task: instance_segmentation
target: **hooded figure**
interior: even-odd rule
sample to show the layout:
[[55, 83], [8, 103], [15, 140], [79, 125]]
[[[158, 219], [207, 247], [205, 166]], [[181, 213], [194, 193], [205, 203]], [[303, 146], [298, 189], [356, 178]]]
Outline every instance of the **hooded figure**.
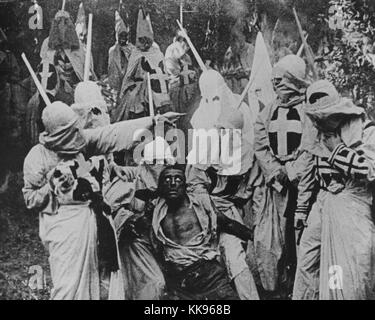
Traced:
[[[124, 290], [121, 272], [121, 263], [117, 245], [116, 230], [112, 217], [106, 215], [102, 212], [96, 212], [98, 235], [98, 251], [100, 282], [100, 295], [102, 300], [120, 300], [124, 299]], [[78, 83], [75, 92], [75, 103], [70, 107], [76, 112], [80, 119], [82, 127], [86, 129], [94, 129], [104, 127], [110, 124], [107, 105], [101, 92], [101, 87], [94, 82], [90, 81]], [[94, 156], [89, 159], [90, 171], [98, 182], [100, 187], [100, 191], [103, 196], [107, 195], [113, 187], [111, 177], [116, 178], [116, 164], [114, 163], [112, 154]], [[112, 197], [104, 197], [106, 202], [111, 208], [115, 207]]]
[[[202, 73], [199, 82], [200, 90], [202, 97], [199, 107], [194, 114], [191, 120], [191, 124], [194, 130], [194, 135], [199, 136], [201, 128], [207, 131], [213, 130], [216, 140], [211, 145], [213, 149], [198, 152], [201, 146], [199, 145], [194, 146], [189, 156], [190, 163], [195, 163], [203, 165], [207, 165], [206, 154], [211, 152], [212, 157], [210, 164], [216, 164], [218, 167], [218, 174], [225, 176], [232, 175], [241, 175], [248, 171], [252, 166], [254, 160], [253, 147], [253, 122], [249, 108], [245, 103], [242, 103], [238, 109], [235, 109], [238, 104], [240, 99], [239, 95], [233, 94], [226, 84], [222, 76], [216, 70], [209, 70]], [[219, 151], [219, 147], [225, 148], [235, 141], [239, 143], [233, 145], [237, 148], [233, 155], [234, 159], [233, 164], [229, 163], [223, 163], [223, 158]], [[219, 140], [219, 129], [238, 129], [232, 133], [240, 139], [238, 141], [234, 137], [225, 145], [225, 139]], [[233, 169], [228, 169], [230, 164]]]
[[140, 10], [138, 15], [137, 36], [136, 48], [133, 50], [129, 60], [128, 67], [122, 85], [119, 97], [119, 104], [111, 115], [112, 123], [126, 119], [138, 118], [149, 114], [149, 95], [147, 85], [147, 73], [150, 73], [152, 96], [154, 105], [155, 113], [163, 114], [167, 111], [171, 110], [169, 93], [168, 92], [168, 77], [164, 70], [164, 56], [157, 45], [153, 42], [154, 37], [149, 16], [144, 14], [143, 10]]
[[[72, 21], [68, 12], [64, 11], [58, 11], [52, 23], [49, 37], [45, 39], [41, 47], [40, 55], [43, 63], [53, 64], [57, 70], [60, 80], [60, 87], [56, 96], [56, 100], [62, 101], [70, 105], [74, 102], [74, 90], [76, 85], [83, 80], [84, 75], [85, 49], [79, 40]], [[96, 79], [94, 71], [93, 63], [91, 63], [91, 78]]]
[[107, 106], [106, 102], [101, 93], [101, 89], [96, 83], [91, 81], [79, 83], [76, 88], [74, 98], [75, 96], [75, 103], [71, 106], [74, 111], [79, 115], [83, 123], [82, 124], [85, 129], [93, 129], [98, 127], [102, 127], [110, 124]]
[[61, 10], [56, 13], [56, 14], [52, 23], [50, 31], [48, 45], [49, 49], [54, 50], [63, 49], [78, 50], [80, 46], [79, 40], [77, 34], [76, 34], [74, 25], [68, 12]]
[[[27, 208], [39, 210], [40, 214], [40, 236], [42, 241], [48, 249], [53, 287], [51, 294], [51, 299], [99, 299], [99, 281], [96, 250], [96, 230], [95, 217], [90, 205], [90, 201], [79, 201], [73, 205], [66, 205], [66, 201], [61, 202], [55, 192], [54, 178], [64, 179], [61, 184], [68, 192], [75, 184], [75, 180], [81, 177], [90, 182], [93, 190], [96, 191], [98, 186], [97, 171], [91, 170], [85, 159], [97, 155], [105, 155], [113, 152], [131, 148], [138, 140], [134, 133], [143, 128], [148, 129], [154, 125], [151, 117], [118, 123], [96, 128], [84, 129], [83, 124], [74, 109], [61, 102], [54, 102], [43, 110], [42, 119], [45, 130], [40, 136], [40, 143], [31, 149], [24, 162], [24, 184], [23, 193]], [[99, 106], [101, 102], [97, 94], [92, 97], [97, 100], [88, 104]], [[56, 174], [56, 167], [61, 163], [65, 165], [63, 172]], [[83, 83], [82, 93], [87, 93]], [[77, 91], [77, 102], [81, 98]], [[89, 180], [88, 175], [92, 176]]]
[[[231, 218], [243, 223], [242, 218], [238, 211], [249, 201], [253, 200], [254, 190], [262, 183], [259, 179], [259, 168], [254, 160], [253, 145], [253, 120], [248, 106], [244, 102], [236, 109], [240, 100], [240, 96], [232, 93], [222, 76], [216, 70], [209, 70], [202, 73], [199, 84], [202, 97], [199, 107], [192, 117], [191, 122], [193, 129], [193, 146], [188, 156], [188, 163], [192, 165], [187, 172], [187, 182], [191, 190], [198, 192], [199, 188], [208, 189], [215, 198], [215, 204], [226, 212], [226, 206], [222, 202], [233, 203], [237, 209], [231, 211]], [[259, 299], [253, 278], [245, 261], [246, 255], [241, 244], [241, 240], [231, 235], [221, 234], [220, 244], [223, 248], [229, 274], [236, 286], [241, 299]], [[211, 145], [207, 143], [210, 136]]]
[[[263, 210], [257, 221], [254, 243], [262, 284], [265, 290], [273, 292], [279, 290], [284, 294], [289, 294], [291, 289], [286, 287], [292, 282], [296, 256], [294, 234], [292, 226], [297, 194], [296, 186], [300, 178], [303, 167], [301, 157], [302, 152], [301, 147], [302, 129], [304, 125], [304, 116], [303, 109], [307, 84], [305, 80], [306, 66], [302, 59], [294, 55], [288, 55], [280, 60], [274, 67], [272, 73], [272, 80], [277, 97], [273, 103], [265, 107], [258, 117], [255, 127], [255, 153], [265, 178], [266, 185]], [[292, 270], [288, 275], [285, 270]], [[267, 239], [274, 239], [270, 243]]]
[[191, 58], [188, 53], [189, 47], [185, 39], [180, 30], [174, 39], [172, 44], [167, 49], [165, 55], [165, 61], [166, 71], [169, 76], [169, 88], [173, 109], [178, 112], [187, 112], [197, 92], [197, 74], [193, 67]]
[[150, 16], [148, 13], [147, 16], [143, 10], [144, 9], [140, 9], [138, 15], [137, 27], [136, 34], [137, 36], [136, 45], [138, 49], [147, 51], [146, 50], [151, 46], [154, 41], [154, 34], [151, 22]]
[[[84, 158], [81, 152], [85, 148], [86, 141], [78, 125], [78, 118], [72, 109], [60, 102], [56, 102], [44, 109], [42, 117], [45, 130], [40, 139], [40, 143], [33, 148], [25, 159], [24, 172], [25, 185], [23, 190], [27, 208], [40, 208], [40, 236], [50, 255], [49, 259], [53, 286], [50, 298], [59, 300], [88, 299], [99, 300], [99, 280], [96, 251], [96, 227], [95, 216], [91, 210], [89, 201], [77, 201], [71, 195], [75, 189], [76, 178], [82, 177], [86, 179], [89, 174]], [[90, 179], [91, 186], [94, 187], [95, 179]], [[83, 173], [77, 176], [77, 170]]]
[[108, 72], [108, 77], [109, 85], [118, 92], [119, 92], [121, 88], [122, 82], [127, 71], [129, 59], [134, 47], [129, 41], [129, 34], [130, 30], [128, 26], [125, 24], [118, 11], [115, 11], [115, 24], [116, 42], [114, 46], [109, 49]]
[[[375, 256], [375, 228], [371, 213], [371, 203], [373, 199], [373, 182], [375, 178], [375, 124], [365, 119], [364, 109], [355, 106], [350, 99], [341, 97], [333, 85], [326, 80], [321, 80], [312, 84], [307, 90], [307, 104], [305, 110], [309, 124], [302, 147], [306, 150], [303, 173], [300, 181], [295, 222], [295, 227], [300, 230], [306, 228], [303, 232], [299, 247], [297, 270], [292, 299], [349, 300], [369, 300], [375, 298], [375, 266], [373, 257]], [[310, 200], [316, 196], [315, 204]]]
[[79, 11], [78, 9], [77, 17], [75, 25], [75, 29], [78, 37], [80, 41], [81, 45], [83, 45], [86, 43], [87, 29], [86, 20], [86, 16], [83, 4], [82, 2], [79, 6]]

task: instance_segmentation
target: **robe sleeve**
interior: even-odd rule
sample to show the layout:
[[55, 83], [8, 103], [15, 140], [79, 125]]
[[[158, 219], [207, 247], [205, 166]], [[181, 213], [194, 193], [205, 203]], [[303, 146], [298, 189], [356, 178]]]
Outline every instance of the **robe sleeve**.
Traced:
[[127, 150], [131, 149], [135, 144], [139, 142], [142, 135], [146, 133], [147, 129], [151, 128], [153, 124], [152, 117], [147, 117], [138, 119], [118, 122], [107, 126], [93, 129], [87, 129], [83, 131], [87, 142], [87, 149], [90, 156], [97, 155], [106, 154], [118, 151]]
[[296, 216], [307, 215], [309, 212], [315, 190], [315, 186], [317, 182], [316, 177], [315, 179], [316, 168], [315, 164], [314, 157], [311, 153], [305, 152], [303, 157], [304, 165], [304, 170], [301, 178], [298, 185], [298, 192], [297, 207], [295, 213]]
[[24, 175], [24, 186], [22, 190], [26, 207], [29, 209], [36, 209], [42, 212], [52, 214], [57, 212], [57, 204], [55, 197], [49, 184], [47, 181], [48, 168], [44, 167], [41, 154], [35, 146], [29, 153], [25, 159], [23, 171]]
[[292, 182], [298, 182], [301, 178], [304, 172], [306, 163], [306, 159], [310, 157], [307, 151], [301, 151], [303, 152], [299, 152], [297, 159], [293, 161], [290, 161], [285, 164], [285, 168], [289, 179]]
[[263, 173], [265, 176], [267, 183], [278, 173], [282, 166], [278, 161], [271, 151], [270, 144], [266, 129], [264, 117], [264, 113], [268, 111], [267, 108], [259, 115], [255, 124], [255, 135], [254, 144], [255, 154], [258, 160]]

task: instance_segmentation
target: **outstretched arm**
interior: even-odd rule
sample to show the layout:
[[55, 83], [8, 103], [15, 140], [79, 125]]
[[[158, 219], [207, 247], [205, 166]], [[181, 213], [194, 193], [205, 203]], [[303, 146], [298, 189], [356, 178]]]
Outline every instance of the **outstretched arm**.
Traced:
[[317, 182], [315, 178], [316, 170], [315, 162], [314, 157], [311, 153], [306, 152], [302, 155], [302, 159], [305, 168], [302, 175], [298, 185], [298, 192], [297, 207], [295, 213], [295, 229], [302, 229], [307, 226], [307, 219], [312, 203], [312, 199], [314, 199], [315, 187]]
[[160, 122], [162, 123], [166, 123], [173, 126], [176, 121], [184, 114], [172, 112], [167, 112], [167, 113], [153, 117], [148, 117], [132, 120], [123, 121], [106, 126], [93, 129], [87, 129], [83, 131], [87, 142], [87, 152], [89, 156], [107, 154], [118, 151], [128, 150], [140, 142], [142, 136], [147, 135], [153, 136], [152, 130], [155, 125]]
[[235, 236], [239, 238], [244, 241], [253, 241], [254, 237], [253, 231], [248, 228], [244, 225], [238, 222], [227, 217], [222, 213], [218, 210], [216, 210], [217, 212], [217, 226], [218, 232], [224, 232]]
[[93, 129], [87, 129], [83, 131], [87, 142], [88, 150], [91, 156], [94, 155], [106, 154], [118, 151], [129, 150], [138, 139], [136, 133], [141, 134], [142, 129], [146, 130], [152, 127], [153, 123], [152, 117], [147, 117], [134, 120], [123, 121], [106, 126]]

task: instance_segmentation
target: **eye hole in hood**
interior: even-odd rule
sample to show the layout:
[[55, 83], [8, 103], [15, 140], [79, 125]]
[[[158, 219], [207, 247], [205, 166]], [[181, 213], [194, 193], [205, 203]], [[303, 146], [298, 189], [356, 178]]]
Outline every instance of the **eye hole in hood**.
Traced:
[[102, 113], [100, 109], [96, 107], [95, 107], [91, 109], [92, 113], [95, 115], [101, 115]]
[[323, 92], [315, 92], [317, 93], [313, 93], [309, 98], [309, 103], [312, 104], [316, 103], [318, 100], [326, 96], [328, 96], [328, 94]]

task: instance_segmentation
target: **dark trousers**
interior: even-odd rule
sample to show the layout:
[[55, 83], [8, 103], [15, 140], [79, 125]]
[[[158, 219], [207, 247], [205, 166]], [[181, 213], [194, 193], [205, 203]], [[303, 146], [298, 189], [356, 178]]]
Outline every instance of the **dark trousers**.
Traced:
[[182, 271], [176, 271], [171, 268], [167, 268], [166, 277], [168, 291], [178, 299], [183, 300], [239, 300], [238, 295], [232, 286], [226, 270], [217, 260], [202, 260], [195, 263]]

